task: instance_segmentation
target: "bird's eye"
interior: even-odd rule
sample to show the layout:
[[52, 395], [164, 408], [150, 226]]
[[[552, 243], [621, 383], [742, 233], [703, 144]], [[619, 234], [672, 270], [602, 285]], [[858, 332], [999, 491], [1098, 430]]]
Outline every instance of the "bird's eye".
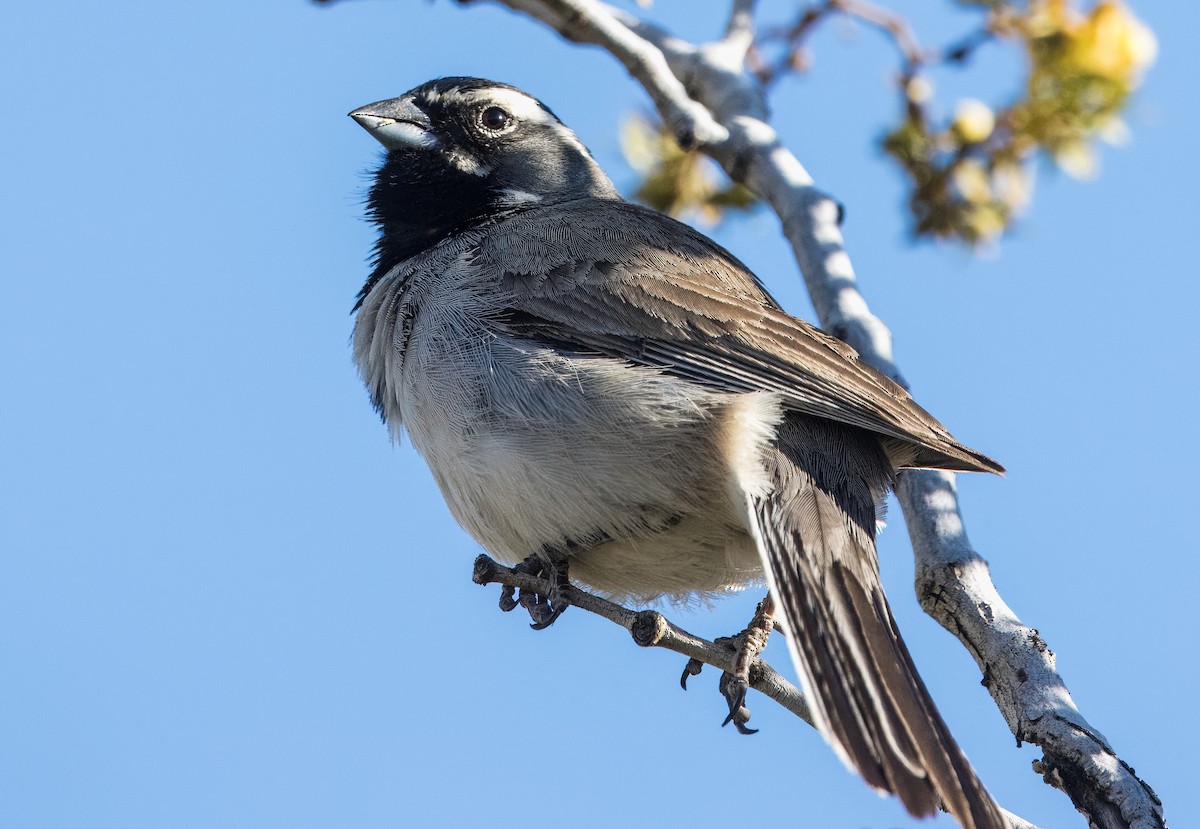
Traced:
[[483, 126], [492, 131], [500, 131], [511, 124], [512, 119], [511, 115], [501, 107], [495, 106], [490, 106], [483, 110], [480, 116], [480, 121]]

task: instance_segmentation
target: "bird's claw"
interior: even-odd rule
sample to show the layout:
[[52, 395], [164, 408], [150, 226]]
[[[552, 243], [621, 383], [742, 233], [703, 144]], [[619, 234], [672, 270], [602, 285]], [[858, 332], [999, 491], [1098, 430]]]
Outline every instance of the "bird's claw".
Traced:
[[570, 605], [569, 593], [570, 585], [557, 585], [550, 598], [544, 599], [539, 596], [535, 596], [533, 601], [526, 607], [534, 621], [530, 625], [533, 630], [544, 630], [553, 624]]
[[739, 733], [744, 734], [750, 734], [757, 733], [758, 729], [752, 729], [745, 726], [751, 716], [749, 709], [745, 706], [745, 702], [749, 685], [747, 680], [725, 671], [722, 676], [720, 683], [720, 690], [727, 700], [730, 711], [722, 723], [722, 727], [726, 726], [732, 722]]
[[509, 585], [503, 585], [499, 601], [499, 608], [504, 612], [510, 612], [518, 606], [519, 601], [516, 597], [516, 588]]
[[567, 575], [567, 564], [565, 560], [553, 561], [540, 554], [533, 554], [512, 568], [516, 572], [540, 578], [548, 578], [554, 585], [549, 597], [508, 585], [503, 586], [499, 600], [499, 606], [502, 612], [509, 612], [520, 606], [528, 612], [532, 621], [530, 627], [535, 630], [544, 630], [553, 624], [570, 604], [570, 586]]
[[[728, 714], [722, 723], [723, 727], [732, 723], [740, 734], [755, 734], [758, 730], [749, 728], [745, 725], [750, 719], [750, 712], [745, 704], [750, 682], [750, 669], [755, 660], [765, 647], [774, 625], [772, 600], [769, 595], [759, 605], [754, 616], [746, 629], [733, 637], [722, 637], [715, 640], [715, 644], [728, 646], [734, 651], [733, 670], [723, 672], [718, 687], [728, 703]], [[680, 686], [686, 691], [688, 678], [700, 674], [704, 663], [692, 657], [686, 664], [680, 679]]]
[[681, 688], [686, 691], [688, 678], [692, 676], [696, 676], [700, 674], [703, 668], [704, 663], [700, 660], [692, 657], [686, 664], [681, 676], [680, 681]]

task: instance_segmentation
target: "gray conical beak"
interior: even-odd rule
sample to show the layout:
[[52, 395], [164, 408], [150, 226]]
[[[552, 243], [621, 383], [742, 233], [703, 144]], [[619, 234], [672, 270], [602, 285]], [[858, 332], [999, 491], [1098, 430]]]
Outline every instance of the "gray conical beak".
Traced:
[[388, 149], [407, 149], [432, 147], [438, 143], [428, 116], [409, 98], [402, 97], [369, 104], [353, 111], [348, 115]]

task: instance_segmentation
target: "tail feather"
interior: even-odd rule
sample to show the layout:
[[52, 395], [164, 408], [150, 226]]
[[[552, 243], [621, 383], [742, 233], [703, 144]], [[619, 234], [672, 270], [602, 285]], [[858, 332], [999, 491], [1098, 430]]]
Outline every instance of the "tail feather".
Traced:
[[749, 496], [752, 516], [770, 587], [787, 626], [789, 648], [809, 690], [817, 726], [845, 763], [875, 788], [896, 794], [910, 813], [920, 817], [936, 813], [940, 802], [965, 829], [1003, 829], [1007, 826], [999, 809], [974, 772], [937, 711], [900, 636], [880, 584], [874, 538], [875, 505], [890, 484], [893, 471], [877, 439], [849, 426], [789, 413], [765, 459], [771, 487], [766, 494]]

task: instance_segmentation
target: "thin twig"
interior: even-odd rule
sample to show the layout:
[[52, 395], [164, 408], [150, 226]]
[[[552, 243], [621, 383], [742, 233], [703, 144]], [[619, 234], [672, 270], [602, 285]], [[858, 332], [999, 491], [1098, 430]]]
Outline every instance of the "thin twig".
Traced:
[[734, 0], [724, 34], [721, 40], [723, 46], [738, 54], [739, 61], [744, 59], [754, 42], [756, 28], [754, 16], [755, 12], [756, 0]]
[[985, 25], [946, 46], [936, 49], [923, 46], [905, 17], [866, 0], [825, 0], [803, 9], [792, 23], [786, 26], [774, 26], [766, 31], [757, 45], [760, 49], [774, 43], [784, 44], [784, 56], [773, 64], [760, 63], [754, 70], [759, 78], [772, 83], [787, 72], [806, 68], [805, 50], [807, 42], [819, 24], [835, 15], [857, 20], [878, 30], [892, 43], [901, 57], [900, 86], [902, 93], [906, 81], [914, 77], [925, 67], [942, 64], [964, 64], [977, 48], [996, 37], [995, 11]]
[[[572, 586], [569, 599], [571, 605], [603, 617], [628, 631], [636, 643], [643, 647], [662, 647], [726, 672], [734, 672], [736, 652], [732, 646], [718, 644], [694, 635], [672, 623], [659, 612], [651, 610], [635, 611]], [[807, 723], [813, 725], [812, 715], [802, 692], [759, 657], [751, 662], [749, 674], [750, 686], [764, 694]], [[475, 559], [472, 577], [476, 584], [485, 585], [495, 583], [511, 586], [538, 595], [550, 595], [555, 588], [551, 582], [504, 566], [484, 554]]]

